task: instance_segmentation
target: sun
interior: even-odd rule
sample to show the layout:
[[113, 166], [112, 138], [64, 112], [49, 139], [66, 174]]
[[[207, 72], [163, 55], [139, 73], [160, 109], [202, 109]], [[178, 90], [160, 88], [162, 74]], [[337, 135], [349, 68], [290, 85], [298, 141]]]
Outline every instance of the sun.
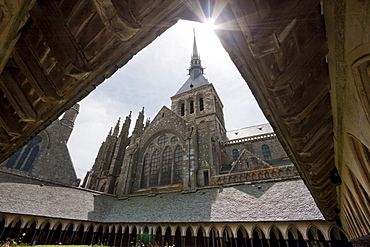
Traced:
[[206, 29], [213, 30], [217, 27], [214, 25], [215, 21], [214, 19], [210, 18], [208, 18], [203, 24]]

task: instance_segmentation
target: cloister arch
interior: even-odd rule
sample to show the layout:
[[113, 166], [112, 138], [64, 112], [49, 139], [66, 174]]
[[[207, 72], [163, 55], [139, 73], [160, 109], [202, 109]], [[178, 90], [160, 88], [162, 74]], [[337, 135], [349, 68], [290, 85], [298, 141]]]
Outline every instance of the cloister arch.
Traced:
[[282, 232], [277, 226], [273, 225], [272, 225], [269, 232], [269, 237], [270, 245], [275, 246], [285, 247], [286, 246], [286, 242], [283, 237]]
[[234, 235], [230, 227], [231, 226], [226, 225], [225, 226], [222, 231], [222, 245], [226, 247], [231, 247], [235, 246], [233, 239], [234, 239]]
[[348, 246], [352, 246], [351, 242], [350, 244], [347, 237], [341, 229], [336, 226], [334, 226], [330, 228], [330, 233], [329, 231], [331, 246], [341, 246], [345, 247]]
[[253, 228], [252, 233], [252, 243], [254, 247], [259, 247], [268, 246], [268, 245], [265, 234], [261, 228], [257, 225]]
[[[200, 223], [182, 224], [184, 223], [160, 224], [138, 224], [110, 224], [89, 222], [58, 220], [59, 219], [23, 216], [14, 217], [3, 214], [0, 217], [0, 240], [6, 238], [9, 233], [11, 228], [14, 235], [20, 236], [22, 232], [27, 231], [27, 242], [30, 244], [34, 236], [39, 235], [38, 243], [43, 244], [56, 244], [60, 242], [67, 243], [69, 237], [72, 244], [89, 244], [105, 243], [110, 246], [121, 247], [128, 247], [130, 242], [135, 243], [138, 239], [142, 240], [145, 244], [151, 242], [153, 245], [155, 240], [162, 247], [167, 242], [178, 247], [194, 246], [199, 247], [244, 247], [271, 246], [289, 247], [294, 246], [305, 246], [314, 240], [324, 246], [346, 246], [351, 246], [341, 229], [335, 226], [333, 222], [317, 221], [305, 224], [293, 222], [266, 222], [258, 224], [252, 223], [214, 223], [210, 224]], [[15, 230], [15, 224], [27, 226], [23, 228], [19, 227]]]
[[193, 235], [194, 237], [192, 230], [193, 229], [189, 226], [188, 225], [186, 232], [184, 244], [185, 244], [185, 247], [192, 247], [194, 246]]
[[237, 229], [236, 238], [236, 246], [241, 247], [247, 247], [248, 245], [249, 240], [249, 236], [244, 226], [240, 225]]
[[178, 226], [175, 231], [173, 243], [176, 245], [174, 246], [181, 246], [182, 241], [181, 230], [180, 226]]
[[207, 246], [206, 243], [205, 232], [203, 228], [201, 227], [199, 227], [197, 231], [196, 240], [197, 240], [196, 242], [196, 246], [199, 247], [203, 247]]
[[288, 227], [288, 244], [290, 247], [294, 247], [305, 246], [306, 244], [306, 243], [301, 232], [300, 232], [298, 228], [292, 225]]

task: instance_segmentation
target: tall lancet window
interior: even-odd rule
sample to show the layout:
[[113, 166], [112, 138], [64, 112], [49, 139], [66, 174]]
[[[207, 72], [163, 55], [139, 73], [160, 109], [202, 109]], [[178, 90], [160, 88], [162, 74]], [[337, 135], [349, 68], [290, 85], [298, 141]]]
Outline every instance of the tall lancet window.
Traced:
[[268, 145], [264, 144], [263, 146], [262, 144], [262, 151], [263, 157], [265, 160], [273, 158], [271, 157], [271, 153]]
[[204, 110], [204, 104], [202, 96], [200, 99], [199, 97], [199, 110], [202, 111]]
[[141, 180], [141, 188], [146, 188], [147, 186], [148, 179], [149, 173], [149, 158], [150, 158], [149, 154], [146, 154], [143, 161], [143, 170]]
[[194, 102], [192, 99], [190, 102], [190, 114], [194, 113]]
[[171, 154], [172, 156], [172, 151], [170, 147], [167, 146], [164, 151], [163, 153], [162, 164], [161, 178], [160, 185], [167, 185], [171, 184], [171, 173], [172, 159]]
[[157, 149], [152, 156], [152, 159], [150, 171], [150, 181], [149, 185], [150, 187], [154, 187], [158, 186], [159, 171], [160, 165], [160, 153], [158, 149]]
[[181, 116], [184, 116], [185, 114], [185, 105], [183, 102], [180, 107], [180, 112]]
[[175, 150], [174, 155], [174, 179], [173, 183], [175, 184], [182, 183], [182, 179], [183, 161], [183, 150], [181, 146], [179, 145], [178, 145]]
[[21, 170], [28, 172], [36, 157], [39, 151], [39, 145], [43, 139], [39, 136], [37, 136], [30, 141], [29, 141], [25, 147], [15, 153], [8, 161], [6, 165], [6, 167]]
[[239, 153], [238, 149], [233, 149], [232, 152], [233, 161], [236, 161], [239, 157]]

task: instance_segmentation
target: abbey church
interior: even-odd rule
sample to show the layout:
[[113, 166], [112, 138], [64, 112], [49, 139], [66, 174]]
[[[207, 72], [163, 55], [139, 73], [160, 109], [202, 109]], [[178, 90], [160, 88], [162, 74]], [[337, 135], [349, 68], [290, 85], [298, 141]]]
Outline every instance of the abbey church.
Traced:
[[[86, 188], [126, 197], [133, 193], [154, 193], [173, 190], [192, 191], [200, 187], [224, 183], [225, 174], [238, 174], [236, 182], [247, 182], [246, 172], [286, 165], [290, 165], [291, 176], [296, 172], [275, 135], [269, 124], [249, 127], [234, 131], [226, 131], [222, 102], [214, 86], [205, 77], [194, 34], [194, 40], [189, 72], [189, 77], [171, 99], [171, 109], [163, 106], [152, 121], [147, 120], [144, 125], [144, 110], [140, 112], [131, 136], [129, 136], [129, 129], [131, 121], [131, 115], [127, 116], [120, 130], [120, 119], [101, 146], [93, 167], [85, 179]], [[278, 177], [277, 173], [268, 170], [262, 176], [267, 178]]]
[[[54, 164], [50, 162], [50, 157], [58, 154], [65, 147], [79, 109], [77, 105], [67, 111], [61, 120], [57, 120], [47, 129], [32, 140], [29, 144], [0, 165], [1, 191], [6, 196], [0, 203], [0, 240], [11, 238], [17, 239], [25, 232], [25, 242], [35, 241], [40, 244], [62, 243], [67, 244], [102, 244], [110, 246], [130, 246], [139, 242], [146, 244], [155, 243], [162, 247], [168, 243], [183, 247], [314, 246], [350, 246], [344, 233], [334, 222], [325, 220], [312, 197], [276, 136], [270, 124], [263, 124], [231, 131], [226, 131], [222, 102], [215, 88], [205, 77], [194, 35], [194, 41], [188, 78], [171, 99], [171, 110], [164, 105], [151, 122], [145, 119], [144, 109], [140, 112], [130, 136], [131, 112], [123, 122], [119, 119], [115, 127], [110, 130], [98, 153], [93, 166], [86, 176], [80, 189], [70, 160], [60, 160]], [[37, 169], [49, 162], [49, 172], [43, 174]], [[69, 157], [67, 152], [61, 156]]]

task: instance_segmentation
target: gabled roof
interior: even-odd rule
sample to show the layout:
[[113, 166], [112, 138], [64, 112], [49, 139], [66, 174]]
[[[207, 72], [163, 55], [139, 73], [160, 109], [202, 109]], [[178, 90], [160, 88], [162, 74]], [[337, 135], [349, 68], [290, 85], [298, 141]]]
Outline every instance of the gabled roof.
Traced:
[[209, 84], [208, 79], [205, 78], [203, 74], [200, 74], [199, 76], [193, 79], [194, 78], [190, 77], [188, 79], [177, 92], [175, 95], [181, 94], [182, 93], [187, 92], [193, 89], [198, 88], [205, 85]]
[[274, 133], [274, 131], [269, 123], [265, 124], [262, 124], [250, 127], [243, 128], [226, 132], [225, 136], [224, 141], [228, 141], [233, 140], [244, 138], [261, 135], [272, 133]]
[[216, 187], [199, 190], [193, 193], [185, 193], [177, 192], [160, 194], [152, 197], [144, 196], [130, 197], [130, 200], [119, 200], [115, 197], [96, 192], [87, 191], [80, 189], [53, 185], [27, 178], [6, 174], [0, 172], [0, 181], [1, 191], [0, 212], [7, 213], [39, 216], [78, 220], [85, 220], [103, 222], [145, 222], [149, 223], [160, 222], [238, 222], [278, 221], [322, 220], [324, 219], [305, 185], [302, 180], [298, 179], [280, 181], [260, 182], [258, 187], [253, 184], [244, 184], [225, 187], [221, 191]]

